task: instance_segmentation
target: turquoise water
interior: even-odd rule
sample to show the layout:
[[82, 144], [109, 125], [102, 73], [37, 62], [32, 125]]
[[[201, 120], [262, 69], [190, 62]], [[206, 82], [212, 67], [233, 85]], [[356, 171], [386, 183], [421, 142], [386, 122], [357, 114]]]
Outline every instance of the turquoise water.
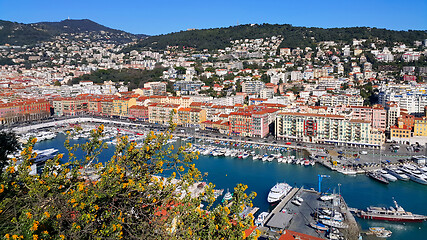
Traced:
[[[339, 190], [349, 206], [361, 209], [371, 206], [382, 206], [387, 207], [393, 204], [392, 197], [409, 212], [427, 215], [427, 187], [410, 181], [406, 182], [399, 181], [385, 185], [377, 182], [363, 175], [355, 176], [346, 176], [329, 170], [317, 164], [313, 167], [287, 164], [275, 161], [271, 162], [253, 161], [252, 158], [242, 159], [223, 157], [201, 156], [195, 162], [196, 166], [202, 173], [209, 172], [206, 181], [216, 184], [216, 188], [232, 190], [237, 183], [242, 183], [248, 185], [248, 192], [255, 191], [258, 195], [253, 202], [261, 211], [268, 211], [267, 195], [271, 187], [278, 182], [285, 181], [290, 184], [307, 188], [318, 189], [318, 174], [328, 174], [331, 178], [325, 178], [322, 183], [322, 191], [333, 190], [338, 193], [338, 183], [342, 184]], [[393, 232], [391, 239], [426, 239], [427, 233], [427, 223], [393, 223], [378, 221], [372, 221], [357, 219], [364, 230], [372, 226], [382, 226]], [[57, 148], [61, 153], [68, 153], [63, 145], [65, 138], [64, 134], [60, 134], [54, 139], [41, 142], [36, 144], [35, 149]], [[113, 156], [114, 148], [105, 149], [100, 157], [103, 161]], [[70, 140], [70, 143], [82, 143], [86, 140]]]

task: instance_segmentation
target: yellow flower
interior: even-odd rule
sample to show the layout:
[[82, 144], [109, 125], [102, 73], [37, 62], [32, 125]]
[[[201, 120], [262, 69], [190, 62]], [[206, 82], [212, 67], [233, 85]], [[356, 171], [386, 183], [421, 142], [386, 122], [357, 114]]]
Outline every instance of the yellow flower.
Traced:
[[77, 201], [75, 200], [74, 198], [70, 200], [70, 203], [73, 203]]
[[5, 236], [6, 239], [9, 239], [10, 237], [9, 233], [8, 235], [7, 233]]
[[29, 212], [26, 213], [28, 219], [31, 219], [32, 218], [32, 214]]
[[43, 213], [45, 214], [44, 215], [48, 218], [50, 217], [50, 215], [47, 211]]
[[61, 214], [57, 214], [56, 217], [58, 219], [62, 218], [61, 217]]
[[65, 236], [61, 234], [60, 237], [61, 239], [65, 239]]
[[38, 240], [38, 235], [33, 235], [33, 240]]
[[9, 171], [12, 175], [15, 171], [15, 168], [11, 166], [10, 168], [9, 166]]
[[17, 235], [13, 235], [12, 238], [15, 240], [19, 237]]
[[0, 186], [0, 193], [4, 192], [4, 185], [2, 183]]
[[84, 189], [84, 184], [83, 183], [79, 183], [78, 186], [78, 191], [83, 191]]
[[38, 221], [34, 221], [33, 224], [32, 228], [30, 228], [34, 231], [35, 231], [39, 228], [38, 227], [39, 222]]
[[98, 211], [99, 207], [100, 206], [96, 205], [94, 207], [96, 211]]
[[35, 144], [37, 142], [37, 138], [33, 138], [31, 141], [32, 144]]

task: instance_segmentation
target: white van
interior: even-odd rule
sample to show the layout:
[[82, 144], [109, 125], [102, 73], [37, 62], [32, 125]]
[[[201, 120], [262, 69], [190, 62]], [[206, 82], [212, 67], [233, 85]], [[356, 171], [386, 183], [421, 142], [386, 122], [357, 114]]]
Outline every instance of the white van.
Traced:
[[366, 151], [361, 151], [360, 154], [363, 155], [367, 155], [369, 153]]

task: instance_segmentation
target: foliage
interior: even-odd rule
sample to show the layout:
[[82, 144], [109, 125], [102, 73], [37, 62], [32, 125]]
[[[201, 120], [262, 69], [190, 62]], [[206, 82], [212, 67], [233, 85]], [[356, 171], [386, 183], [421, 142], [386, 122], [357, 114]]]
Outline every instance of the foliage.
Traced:
[[231, 45], [230, 41], [234, 40], [263, 38], [281, 35], [284, 39], [279, 47], [300, 48], [308, 46], [313, 48], [317, 42], [324, 41], [342, 41], [346, 43], [352, 43], [352, 39], [365, 39], [372, 40], [381, 39], [387, 41], [388, 46], [396, 42], [400, 42], [412, 45], [415, 39], [422, 40], [427, 38], [427, 33], [424, 31], [397, 31], [375, 28], [362, 27], [342, 28], [331, 28], [327, 29], [319, 28], [296, 27], [288, 24], [278, 25], [280, 24], [260, 24], [248, 25], [241, 25], [224, 28], [217, 28], [177, 32], [168, 34], [149, 37], [140, 41], [136, 44], [124, 49], [125, 53], [135, 49], [139, 50], [143, 48], [161, 49], [165, 49], [169, 46], [190, 47], [196, 48], [200, 50], [205, 49], [211, 50], [224, 48]]
[[[166, 132], [156, 135], [152, 132], [148, 134], [143, 146], [139, 148], [125, 137], [119, 137], [114, 156], [105, 164], [97, 163], [98, 156], [105, 146], [101, 139], [104, 135], [103, 126], [92, 130], [89, 142], [79, 145], [70, 145], [67, 139], [65, 145], [69, 152], [69, 159], [65, 164], [60, 164], [62, 153], [47, 162], [41, 175], [32, 176], [29, 169], [36, 155], [31, 151], [37, 139], [30, 139], [22, 153], [23, 162], [16, 171], [13, 165], [8, 167], [0, 184], [0, 237], [18, 239], [222, 239], [243, 239], [244, 230], [252, 226], [253, 216], [243, 218], [239, 216], [245, 206], [249, 206], [255, 194], [245, 195], [246, 186], [240, 184], [235, 187], [231, 205], [227, 201], [214, 207], [213, 183], [203, 187], [205, 194], [193, 197], [189, 190], [190, 186], [202, 180], [202, 175], [191, 162], [198, 157], [197, 153], [185, 151], [185, 147], [174, 150], [172, 146], [164, 146], [176, 127], [172, 124]], [[78, 149], [84, 150], [85, 159], [77, 159], [75, 153]], [[201, 209], [200, 205], [203, 197], [207, 200], [205, 210]]]
[[[17, 45], [34, 44], [38, 42], [53, 40], [52, 38], [61, 34], [62, 33], [70, 33], [74, 34], [85, 33], [97, 33], [104, 32], [104, 34], [98, 34], [98, 36], [93, 36], [93, 40], [96, 41], [101, 39], [121, 43], [127, 43], [132, 41], [132, 39], [140, 39], [148, 36], [141, 34], [135, 35], [119, 30], [109, 28], [87, 19], [75, 20], [67, 20], [69, 19], [58, 22], [43, 22], [27, 24], [0, 20], [0, 44], [7, 44]], [[88, 35], [92, 38], [91, 34]]]
[[7, 58], [1, 58], [0, 56], [0, 66], [5, 65], [15, 65], [16, 63], [11, 60], [13, 59]]
[[0, 174], [2, 174], [3, 170], [6, 165], [7, 161], [7, 155], [11, 154], [17, 151], [20, 147], [20, 145], [18, 141], [14, 132], [10, 132], [2, 131], [0, 133]]
[[81, 76], [72, 79], [71, 84], [75, 84], [81, 81], [92, 81], [95, 83], [103, 83], [104, 81], [123, 82], [131, 89], [139, 88], [143, 87], [144, 83], [155, 81], [159, 81], [163, 73], [167, 69], [163, 68], [156, 68], [153, 70], [127, 69], [113, 70], [115, 69], [107, 69], [105, 70], [101, 69], [93, 72], [89, 74], [85, 74]]

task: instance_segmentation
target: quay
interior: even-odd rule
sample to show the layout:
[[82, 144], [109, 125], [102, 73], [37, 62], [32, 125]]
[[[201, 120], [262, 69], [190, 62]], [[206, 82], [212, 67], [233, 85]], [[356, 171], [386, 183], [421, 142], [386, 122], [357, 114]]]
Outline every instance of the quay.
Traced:
[[[300, 233], [323, 239], [328, 239], [329, 236], [323, 231], [319, 231], [311, 227], [310, 224], [319, 221], [315, 217], [319, 208], [328, 209], [341, 213], [343, 217], [343, 223], [349, 227], [344, 229], [339, 229], [340, 235], [344, 237], [344, 239], [358, 239], [359, 233], [359, 229], [355, 219], [342, 197], [337, 195], [331, 200], [324, 201], [320, 200], [321, 193], [313, 190], [309, 190], [302, 188], [294, 188], [283, 198], [280, 201], [265, 219], [263, 226], [259, 228], [265, 237], [276, 237], [287, 231], [291, 231]], [[300, 207], [291, 202], [298, 196], [304, 200], [301, 204]]]

